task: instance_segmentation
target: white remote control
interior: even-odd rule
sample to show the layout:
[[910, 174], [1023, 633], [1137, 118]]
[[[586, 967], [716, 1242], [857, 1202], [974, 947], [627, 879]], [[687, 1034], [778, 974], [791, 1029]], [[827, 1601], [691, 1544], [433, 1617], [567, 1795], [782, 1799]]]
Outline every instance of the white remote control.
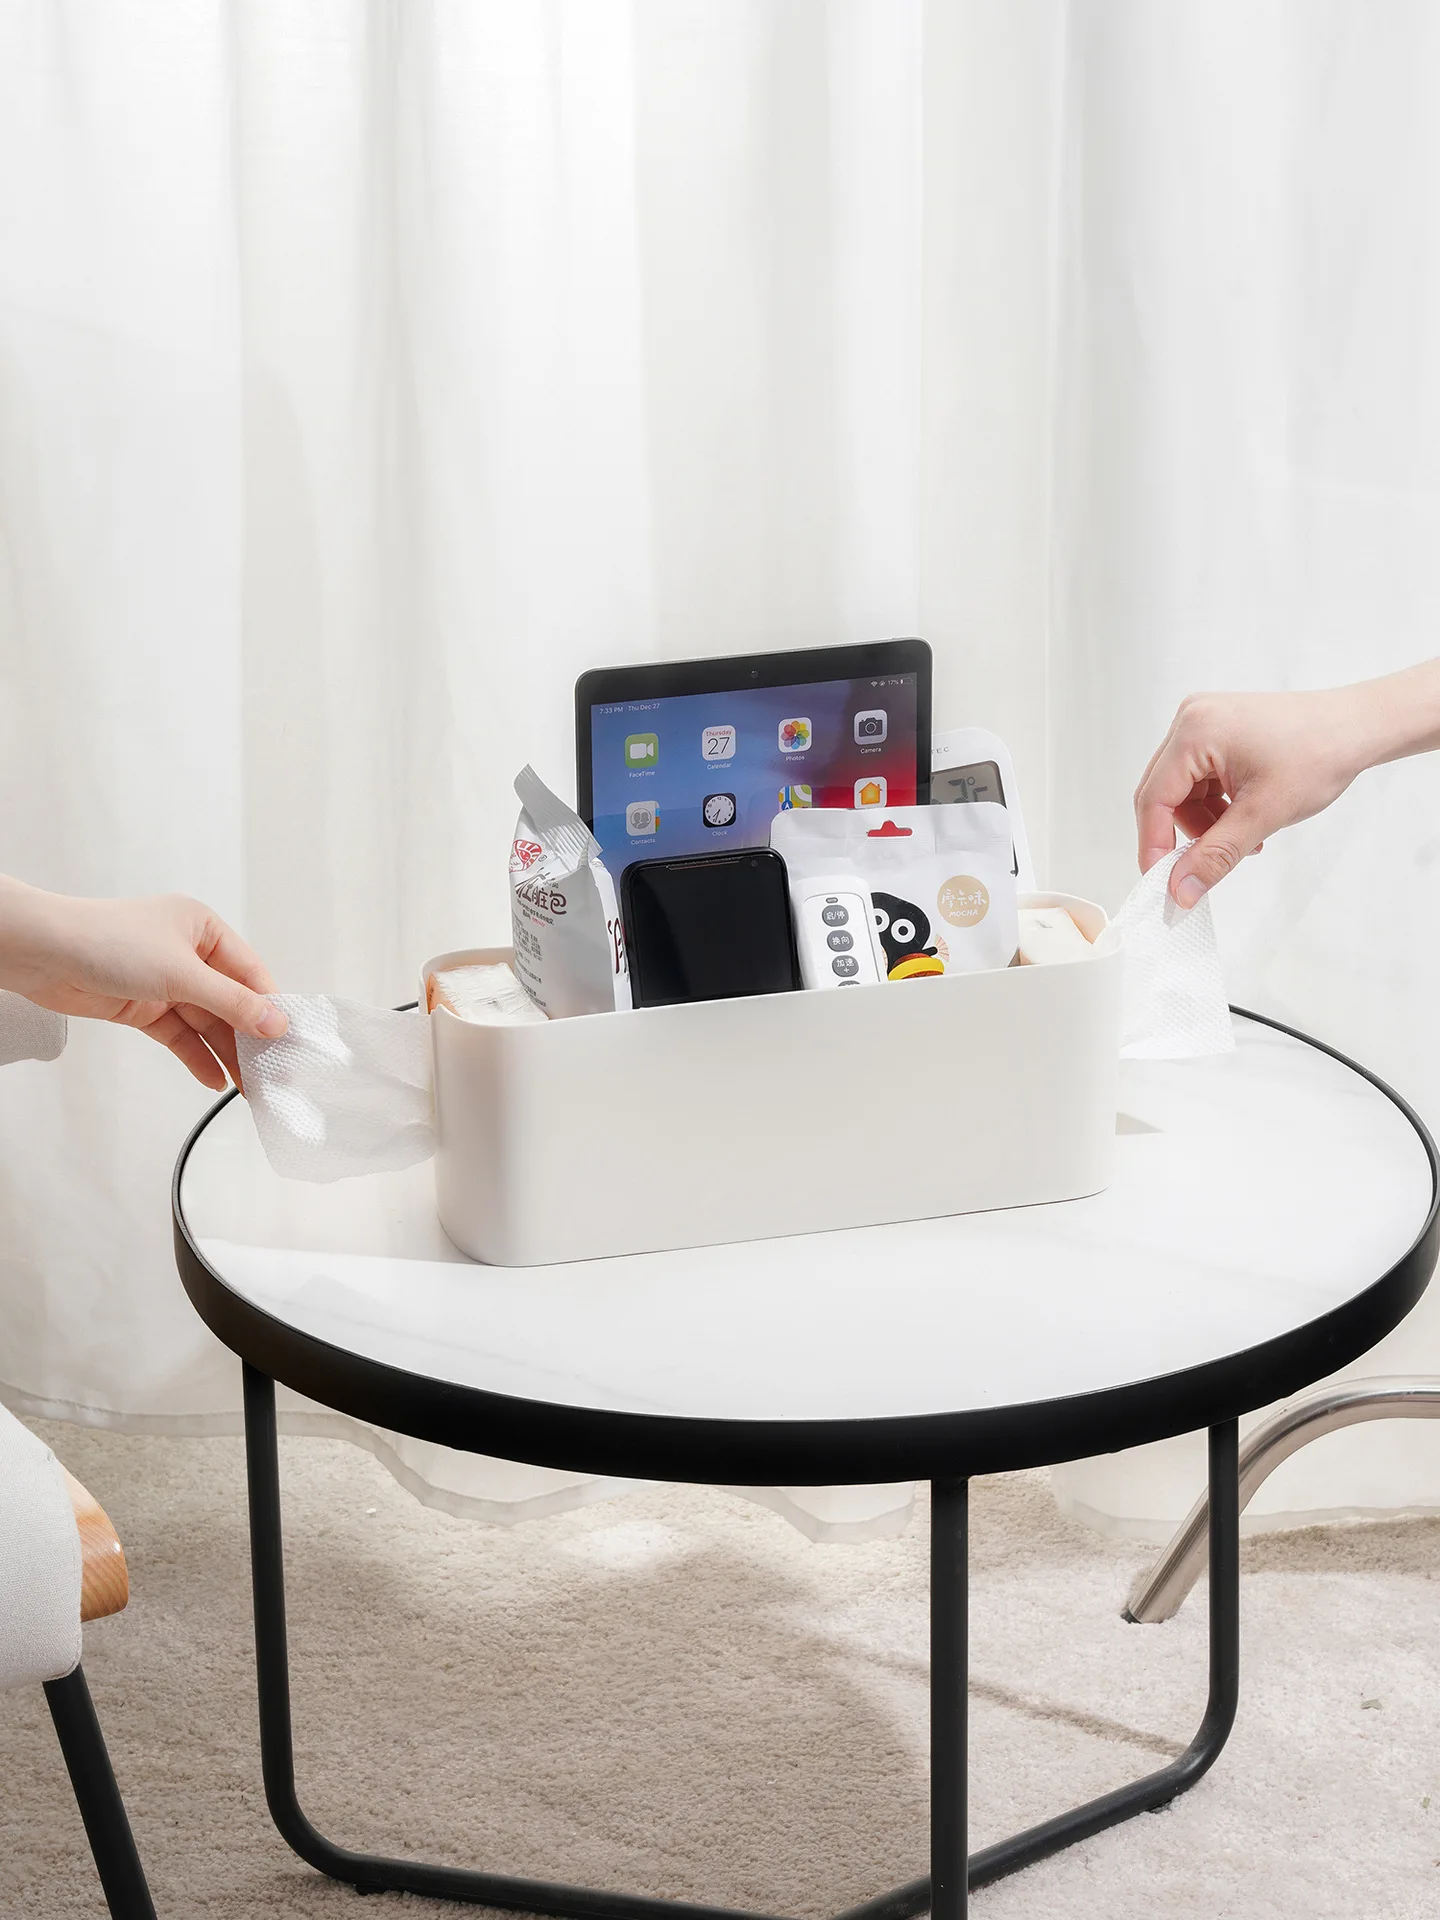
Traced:
[[874, 952], [872, 907], [868, 895], [840, 886], [806, 896], [798, 917], [797, 938], [803, 986], [808, 989], [879, 983], [882, 977]]

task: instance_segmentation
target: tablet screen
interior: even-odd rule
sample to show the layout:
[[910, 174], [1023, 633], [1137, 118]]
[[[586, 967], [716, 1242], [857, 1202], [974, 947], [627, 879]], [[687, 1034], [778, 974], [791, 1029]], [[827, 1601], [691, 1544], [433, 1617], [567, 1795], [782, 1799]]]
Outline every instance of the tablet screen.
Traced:
[[772, 817], [790, 807], [895, 807], [921, 801], [921, 689], [914, 671], [706, 693], [679, 692], [652, 698], [601, 700], [589, 707], [590, 791], [592, 828], [614, 874], [636, 860], [767, 845]]

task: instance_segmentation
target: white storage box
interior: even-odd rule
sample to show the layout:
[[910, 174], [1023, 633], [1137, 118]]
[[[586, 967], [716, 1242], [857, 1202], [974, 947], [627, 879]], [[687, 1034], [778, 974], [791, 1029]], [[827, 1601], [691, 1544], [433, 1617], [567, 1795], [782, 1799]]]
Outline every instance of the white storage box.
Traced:
[[[1108, 1185], [1113, 1154], [1122, 952], [1101, 908], [1064, 894], [1030, 893], [1021, 904], [1065, 906], [1097, 946], [1093, 958], [840, 991], [815, 991], [652, 1008], [511, 1027], [467, 1023], [442, 1006], [431, 1015], [437, 1143], [435, 1170], [439, 1219], [458, 1248], [482, 1262], [520, 1266], [849, 1227], [1081, 1197]], [[424, 968], [421, 990], [435, 969], [511, 958], [505, 949], [439, 955]]]

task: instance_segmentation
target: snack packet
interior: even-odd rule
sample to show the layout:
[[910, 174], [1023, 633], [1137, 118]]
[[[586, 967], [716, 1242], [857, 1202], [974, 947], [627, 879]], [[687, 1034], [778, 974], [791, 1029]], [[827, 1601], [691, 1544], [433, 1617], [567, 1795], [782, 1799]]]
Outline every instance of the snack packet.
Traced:
[[852, 872], [869, 893], [889, 981], [1010, 966], [1018, 949], [1018, 927], [1011, 826], [1005, 807], [989, 801], [962, 805], [856, 809], [796, 809], [779, 813], [771, 824], [771, 846], [785, 858], [796, 912], [818, 876]]
[[514, 971], [535, 1005], [552, 1019], [629, 1008], [632, 1003], [623, 929], [612, 877], [604, 864], [598, 843], [578, 815], [544, 785], [528, 765], [513, 783], [522, 804], [510, 858]]

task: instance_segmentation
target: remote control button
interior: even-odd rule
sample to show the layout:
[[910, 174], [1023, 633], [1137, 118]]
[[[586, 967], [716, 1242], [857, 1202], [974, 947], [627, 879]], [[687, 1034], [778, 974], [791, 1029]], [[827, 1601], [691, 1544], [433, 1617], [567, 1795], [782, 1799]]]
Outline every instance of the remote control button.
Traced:
[[824, 924], [830, 927], [840, 927], [847, 924], [850, 917], [848, 909], [842, 905], [828, 905], [822, 909], [821, 917]]
[[850, 979], [859, 972], [859, 962], [851, 956], [839, 956], [832, 961], [832, 969], [835, 974], [843, 979]]
[[834, 952], [848, 952], [854, 945], [853, 936], [848, 932], [842, 930], [833, 931], [827, 935], [827, 944]]

